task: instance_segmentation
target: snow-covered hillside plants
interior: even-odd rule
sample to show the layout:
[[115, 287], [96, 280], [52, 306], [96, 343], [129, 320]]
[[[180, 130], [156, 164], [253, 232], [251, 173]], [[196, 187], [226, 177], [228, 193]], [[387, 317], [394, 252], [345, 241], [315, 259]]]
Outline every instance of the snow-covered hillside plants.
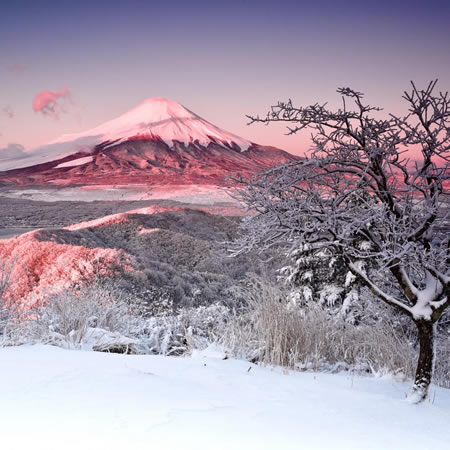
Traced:
[[12, 307], [6, 299], [5, 296], [7, 289], [9, 286], [9, 282], [10, 270], [6, 266], [4, 262], [0, 261], [0, 335], [3, 336], [5, 335], [5, 330], [11, 319], [11, 315], [13, 311], [11, 309]]
[[13, 301], [8, 297], [7, 293], [11, 283], [10, 280], [11, 273], [15, 263], [15, 260], [0, 260], [0, 345], [2, 345], [9, 340], [10, 335], [15, 328], [17, 323], [23, 321], [27, 315], [27, 312], [21, 310], [17, 302]]
[[405, 116], [383, 115], [379, 109], [365, 104], [361, 93], [348, 88], [338, 89], [342, 97], [342, 106], [336, 110], [320, 104], [297, 108], [290, 101], [273, 107], [264, 120], [257, 117], [252, 121], [268, 123], [279, 121], [288, 123], [291, 135], [303, 129], [312, 129], [314, 150], [310, 156], [299, 162], [290, 163], [244, 182], [241, 197], [249, 209], [257, 212], [245, 222], [250, 234], [242, 248], [266, 247], [281, 243], [291, 250], [325, 253], [340, 260], [357, 280], [377, 299], [391, 306], [415, 324], [420, 342], [419, 355], [412, 398], [419, 401], [426, 397], [433, 372], [435, 327], [450, 302], [450, 270], [448, 164], [450, 153], [450, 99], [447, 93], [436, 92], [436, 82], [432, 82], [423, 90], [419, 90], [413, 83], [411, 91], [403, 93], [409, 110]]
[[168, 295], [153, 295], [151, 302], [137, 298], [121, 288], [111, 280], [105, 280], [80, 288], [75, 288], [50, 297], [47, 303], [21, 317], [15, 316], [7, 322], [9, 328], [3, 327], [1, 331], [3, 345], [18, 345], [30, 343], [43, 343], [71, 349], [126, 353], [178, 355], [189, 354], [194, 349], [201, 349], [221, 339], [230, 316], [230, 310], [225, 305], [216, 303], [203, 306], [176, 308]]
[[[305, 307], [297, 303], [290, 290], [282, 286], [276, 286], [259, 277], [253, 277], [244, 290], [245, 294], [246, 304], [235, 317], [227, 331], [225, 341], [236, 355], [266, 364], [283, 366], [291, 369], [331, 371], [352, 370], [362, 373], [382, 373], [401, 374], [405, 377], [412, 377], [414, 365], [414, 351], [411, 345], [412, 335], [411, 330], [396, 326], [395, 320], [384, 319], [374, 327], [371, 318], [361, 317], [358, 324], [348, 322], [340, 315], [332, 316], [319, 304], [312, 303]], [[369, 316], [373, 316], [377, 313], [372, 309]]]
[[[139, 297], [122, 288], [117, 279], [106, 279], [50, 297], [48, 303], [23, 315], [10, 310], [1, 333], [1, 346], [44, 343], [70, 349], [122, 353], [157, 354], [172, 356], [186, 355], [212, 344], [223, 346], [229, 353], [256, 363], [280, 366], [296, 370], [329, 371], [352, 371], [362, 374], [395, 374], [402, 377], [411, 377], [415, 366], [414, 333], [396, 315], [390, 319], [380, 319], [384, 314], [376, 304], [365, 310], [357, 322], [347, 320], [341, 314], [334, 315], [321, 305], [312, 303], [306, 306], [296, 302], [296, 291], [267, 279], [253, 275], [234, 288], [234, 298], [239, 300], [229, 304], [214, 302], [189, 306], [176, 304], [169, 294], [157, 289], [148, 292], [147, 297]], [[436, 348], [438, 359], [434, 383], [449, 387], [450, 373], [449, 354], [450, 348], [447, 330], [441, 327]]]

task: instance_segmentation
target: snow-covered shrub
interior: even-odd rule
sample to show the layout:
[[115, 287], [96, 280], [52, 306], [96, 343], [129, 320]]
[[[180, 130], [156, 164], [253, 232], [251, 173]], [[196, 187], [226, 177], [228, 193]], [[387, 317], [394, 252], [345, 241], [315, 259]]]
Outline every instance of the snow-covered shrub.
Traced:
[[230, 316], [230, 310], [223, 305], [217, 304], [212, 305], [187, 308], [181, 308], [178, 313], [161, 315], [148, 318], [144, 327], [139, 334], [140, 351], [144, 353], [149, 353], [169, 355], [179, 355], [189, 353], [194, 349], [202, 349], [207, 347], [210, 343], [217, 342], [221, 339], [225, 332]]
[[144, 322], [143, 305], [133, 304], [128, 296], [109, 282], [101, 284], [99, 283], [77, 289], [67, 290], [57, 295], [51, 296], [46, 304], [24, 314], [13, 322], [8, 328], [8, 334], [4, 340], [3, 345], [18, 345], [28, 343], [46, 343], [70, 348], [91, 349], [98, 340], [93, 339], [93, 332], [96, 336], [109, 334], [110, 342], [114, 333], [115, 339], [123, 342], [128, 338], [132, 338], [131, 333]]
[[300, 248], [290, 253], [291, 263], [279, 270], [279, 280], [291, 287], [290, 296], [291, 302], [301, 308], [315, 308], [319, 306], [333, 316], [351, 323], [357, 322], [360, 318], [366, 302], [361, 297], [361, 285], [347, 268], [341, 256], [335, 254], [329, 249], [315, 249], [305, 244]]
[[7, 261], [0, 261], [0, 345], [7, 345], [11, 340], [15, 333], [17, 326], [25, 320], [27, 316], [26, 312], [21, 310], [6, 294], [10, 284], [10, 276], [15, 262]]
[[42, 310], [39, 321], [51, 331], [58, 333], [66, 337], [76, 331], [78, 342], [82, 341], [86, 332], [89, 327], [100, 328], [115, 332], [127, 332], [129, 325], [126, 319], [130, 314], [128, 305], [121, 291], [116, 289], [112, 286], [95, 285], [76, 291], [71, 291], [67, 290], [60, 294], [51, 298], [49, 302]]
[[194, 349], [202, 349], [219, 340], [224, 333], [230, 313], [226, 306], [219, 304], [175, 309], [168, 296], [155, 298], [155, 292], [150, 292], [148, 297], [138, 298], [131, 296], [111, 282], [94, 284], [77, 290], [68, 290], [51, 298], [47, 304], [29, 315], [29, 320], [16, 320], [8, 333], [7, 345], [16, 345], [28, 343], [44, 343], [74, 349], [116, 352], [148, 354], [180, 355], [189, 353]]

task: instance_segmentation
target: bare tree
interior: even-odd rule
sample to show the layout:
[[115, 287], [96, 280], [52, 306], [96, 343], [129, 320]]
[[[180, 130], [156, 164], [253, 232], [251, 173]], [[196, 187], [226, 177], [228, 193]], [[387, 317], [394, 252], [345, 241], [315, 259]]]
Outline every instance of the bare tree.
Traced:
[[450, 303], [450, 252], [448, 216], [449, 208], [448, 197], [450, 142], [450, 100], [447, 93], [436, 93], [436, 80], [420, 91], [412, 82], [412, 90], [403, 94], [409, 109], [405, 116], [383, 115], [380, 109], [363, 103], [363, 94], [348, 88], [340, 88], [337, 92], [342, 96], [342, 107], [332, 111], [325, 103], [296, 108], [291, 101], [273, 106], [265, 118], [249, 116], [251, 123], [287, 122], [290, 135], [304, 129], [312, 129], [313, 152], [301, 160], [265, 172], [249, 180], [240, 180], [244, 185], [238, 192], [249, 209], [256, 212], [245, 221], [249, 232], [243, 248], [285, 243], [301, 251], [326, 250], [340, 258], [358, 281], [370, 290], [376, 298], [395, 308], [414, 322], [418, 331], [420, 350], [411, 401], [421, 401], [426, 397], [433, 374], [434, 326]]

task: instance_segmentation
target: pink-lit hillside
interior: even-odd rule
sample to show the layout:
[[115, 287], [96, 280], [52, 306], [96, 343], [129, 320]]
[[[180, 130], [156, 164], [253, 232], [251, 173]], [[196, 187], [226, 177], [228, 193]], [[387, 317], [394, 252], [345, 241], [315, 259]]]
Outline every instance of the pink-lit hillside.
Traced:
[[6, 299], [11, 300], [22, 309], [27, 310], [47, 303], [52, 296], [77, 286], [87, 286], [96, 280], [114, 276], [134, 273], [142, 274], [142, 267], [138, 260], [143, 257], [158, 259], [156, 255], [150, 256], [153, 250], [160, 248], [164, 259], [181, 261], [182, 266], [188, 265], [192, 268], [205, 261], [203, 271], [210, 268], [207, 261], [211, 254], [212, 243], [223, 239], [223, 230], [230, 228], [230, 219], [224, 217], [222, 208], [208, 207], [198, 210], [189, 210], [178, 206], [170, 207], [156, 205], [74, 224], [63, 228], [36, 230], [11, 239], [0, 240], [0, 261], [4, 262], [7, 268], [11, 268], [9, 288], [6, 293]]
[[[85, 284], [100, 276], [110, 276], [118, 270], [131, 270], [134, 266], [134, 258], [121, 249], [102, 247], [102, 243], [92, 237], [87, 229], [112, 226], [130, 222], [130, 214], [154, 214], [169, 211], [176, 211], [181, 209], [155, 206], [125, 213], [116, 214], [85, 222], [75, 224], [59, 230], [36, 230], [12, 239], [0, 241], [0, 260], [7, 261], [12, 268], [10, 288], [7, 294], [8, 298], [20, 299], [21, 307], [26, 309], [40, 305], [53, 294], [57, 294], [78, 284]], [[141, 227], [136, 227], [136, 233], [144, 231]]]
[[6, 299], [15, 299], [14, 301], [21, 309], [28, 310], [44, 303], [50, 296], [87, 282], [98, 276], [107, 276], [113, 274], [118, 266], [129, 267], [132, 263], [132, 259], [121, 250], [108, 248], [93, 247], [82, 243], [67, 234], [37, 230], [12, 239], [0, 241], [0, 258], [8, 263], [12, 269], [10, 277], [10, 287], [6, 294]]

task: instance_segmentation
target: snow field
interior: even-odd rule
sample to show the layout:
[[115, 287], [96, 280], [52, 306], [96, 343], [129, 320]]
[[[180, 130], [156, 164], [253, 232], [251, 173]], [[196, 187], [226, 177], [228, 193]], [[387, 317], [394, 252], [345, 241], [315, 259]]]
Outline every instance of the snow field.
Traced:
[[391, 379], [364, 378], [347, 374], [283, 373], [280, 369], [262, 368], [244, 361], [224, 359], [220, 349], [210, 348], [191, 357], [135, 356], [64, 350], [60, 348], [40, 345], [0, 348], [0, 393], [2, 401], [0, 416], [1, 448], [6, 450], [29, 449], [96, 449], [181, 449], [187, 450], [260, 449], [448, 449], [450, 440], [450, 391], [433, 387], [429, 401], [419, 405], [409, 405], [404, 398], [411, 383], [401, 383]]

